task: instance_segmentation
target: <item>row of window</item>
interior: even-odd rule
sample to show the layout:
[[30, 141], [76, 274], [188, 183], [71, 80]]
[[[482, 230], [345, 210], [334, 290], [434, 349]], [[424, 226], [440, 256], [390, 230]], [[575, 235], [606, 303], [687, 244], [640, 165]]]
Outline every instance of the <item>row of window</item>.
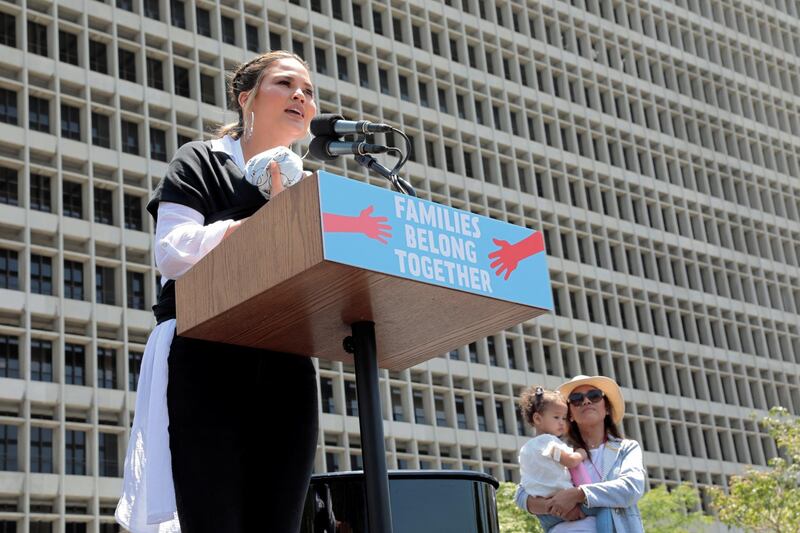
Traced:
[[[492, 400], [488, 397], [478, 397], [474, 394], [445, 391], [414, 387], [410, 388], [392, 384], [390, 389], [391, 421], [410, 422], [469, 430], [474, 430], [523, 436], [532, 434], [529, 427], [527, 432], [519, 409], [512, 400]], [[637, 423], [632, 416], [625, 420], [625, 433], [630, 437], [639, 440], [647, 451], [765, 465], [767, 460], [775, 453], [773, 447], [766, 443], [771, 439], [752, 428], [746, 432], [739, 429], [739, 420], [729, 428], [721, 419], [722, 427], [715, 427], [713, 433], [701, 425], [680, 419], [672, 421], [639, 417]], [[358, 417], [357, 393], [354, 380], [343, 379], [343, 392], [336, 389], [340, 380], [323, 376], [319, 379], [323, 412]], [[344, 403], [344, 409], [337, 409], [337, 396]]]
[[[30, 278], [30, 291], [37, 294], [54, 295], [53, 278], [57, 274], [53, 268], [53, 257], [31, 253], [28, 267]], [[86, 296], [84, 275], [85, 267], [84, 262], [65, 259], [61, 271], [63, 278], [63, 297], [78, 300], [85, 300]], [[117, 274], [115, 268], [101, 265], [95, 265], [95, 303], [117, 305]], [[0, 288], [15, 290], [23, 290], [20, 281], [20, 265], [19, 254], [16, 250], [0, 249]], [[145, 309], [145, 272], [125, 271], [126, 306], [132, 309]]]
[[65, 429], [63, 446], [65, 453], [64, 464], [59, 469], [55, 460], [58, 455], [58, 450], [54, 448], [54, 436], [58, 432], [52, 428], [31, 425], [29, 438], [24, 437], [24, 428], [13, 425], [0, 424], [0, 471], [22, 471], [25, 467], [20, 464], [21, 458], [19, 451], [29, 445], [29, 456], [30, 471], [36, 473], [53, 473], [62, 472], [67, 475], [94, 475], [89, 463], [93, 459], [87, 450], [92, 450], [91, 455], [96, 454], [98, 461], [97, 475], [103, 477], [120, 477], [118, 437], [115, 433], [95, 432], [96, 444], [86, 430]]
[[[60, 106], [60, 127], [58, 131], [61, 137], [82, 141], [89, 141], [84, 136], [85, 129], [82, 125], [85, 121], [82, 108], [63, 103]], [[53, 134], [51, 119], [51, 100], [30, 95], [28, 102], [28, 127], [33, 130]], [[92, 111], [90, 132], [92, 145], [112, 149], [111, 117], [103, 113]], [[139, 124], [120, 118], [120, 149], [126, 153], [141, 155], [140, 144]], [[19, 126], [19, 113], [17, 93], [12, 90], [0, 88], [0, 122]], [[149, 130], [150, 158], [167, 162], [167, 150], [166, 131], [151, 126]], [[178, 146], [189, 139], [179, 135]]]
[[[52, 177], [39, 174], [31, 174], [28, 180], [29, 184], [29, 207], [35, 210], [47, 212], [53, 212], [52, 197]], [[62, 180], [61, 203], [63, 215], [76, 218], [84, 218], [84, 184], [67, 180]], [[114, 224], [114, 194], [112, 190], [95, 186], [93, 190], [94, 201], [93, 220], [98, 223], [105, 224]], [[0, 203], [19, 206], [20, 186], [18, 175], [18, 170], [0, 166]], [[141, 197], [127, 193], [123, 193], [123, 222], [126, 229], [143, 230]]]
[[[84, 386], [89, 385], [92, 374], [94, 374], [98, 388], [115, 389], [119, 388], [119, 373], [116, 348], [96, 347], [96, 358], [87, 360], [87, 346], [68, 342], [63, 345], [63, 354], [52, 341], [34, 338], [30, 340], [30, 359], [27, 365], [21, 365], [20, 342], [16, 336], [0, 335], [0, 377], [19, 379], [23, 378], [23, 367], [27, 366], [29, 378], [34, 381], [51, 382], [57, 381], [59, 372], [63, 369], [65, 384]], [[132, 351], [128, 355], [128, 390], [136, 392], [143, 353]]]

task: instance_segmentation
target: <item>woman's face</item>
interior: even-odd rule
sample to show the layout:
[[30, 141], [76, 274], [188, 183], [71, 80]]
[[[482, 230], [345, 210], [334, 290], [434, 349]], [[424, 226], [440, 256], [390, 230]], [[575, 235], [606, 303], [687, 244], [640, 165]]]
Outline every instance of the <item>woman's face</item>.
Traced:
[[[606, 415], [610, 413], [606, 403], [605, 397], [601, 398], [598, 402], [594, 403], [588, 398], [585, 395], [583, 399], [577, 406], [570, 402], [569, 407], [569, 413], [570, 419], [575, 421], [579, 428], [590, 427], [598, 424], [602, 426]], [[586, 385], [575, 388], [570, 395], [576, 393], [586, 393], [597, 388], [589, 385]]]
[[318, 112], [309, 73], [298, 60], [290, 58], [285, 58], [272, 63], [265, 73], [252, 106], [255, 121], [253, 133], [255, 137], [268, 142], [271, 146], [287, 146], [305, 137], [308, 131], [310, 122]]

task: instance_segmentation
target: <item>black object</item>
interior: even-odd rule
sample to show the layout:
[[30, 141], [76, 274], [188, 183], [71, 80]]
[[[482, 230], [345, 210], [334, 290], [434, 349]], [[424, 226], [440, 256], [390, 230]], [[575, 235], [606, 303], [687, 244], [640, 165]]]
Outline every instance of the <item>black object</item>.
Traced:
[[315, 136], [338, 137], [354, 134], [363, 135], [371, 133], [378, 133], [390, 131], [392, 127], [386, 124], [369, 122], [365, 120], [355, 121], [345, 120], [342, 115], [326, 113], [317, 115], [310, 123], [310, 133]]
[[370, 321], [362, 321], [351, 324], [352, 334], [350, 343], [354, 355], [360, 430], [366, 483], [369, 531], [385, 533], [392, 533], [391, 507], [389, 497], [388, 477], [385, 456], [384, 438], [378, 379], [378, 372], [374, 323]]
[[322, 136], [316, 136], [309, 145], [309, 152], [311, 156], [318, 160], [327, 161], [333, 160], [342, 155], [359, 155], [385, 153], [391, 149], [383, 145], [373, 144], [362, 141], [349, 142], [340, 140], [336, 137]]
[[[392, 503], [392, 523], [394, 533], [500, 533], [495, 500], [495, 491], [499, 484], [494, 478], [486, 474], [468, 471], [425, 471], [404, 470], [389, 472], [389, 487]], [[313, 475], [307, 496], [300, 533], [382, 533], [367, 526], [366, 496], [363, 471]]]

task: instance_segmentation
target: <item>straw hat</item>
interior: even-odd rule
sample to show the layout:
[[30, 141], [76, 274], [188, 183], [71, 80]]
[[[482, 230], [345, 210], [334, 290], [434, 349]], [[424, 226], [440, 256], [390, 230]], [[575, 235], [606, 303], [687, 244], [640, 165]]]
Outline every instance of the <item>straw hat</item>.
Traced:
[[607, 399], [611, 407], [611, 416], [614, 423], [619, 424], [623, 418], [624, 412], [624, 400], [619, 386], [613, 379], [603, 376], [595, 376], [577, 375], [557, 388], [558, 392], [567, 399], [574, 389], [586, 385], [592, 386], [602, 391]]

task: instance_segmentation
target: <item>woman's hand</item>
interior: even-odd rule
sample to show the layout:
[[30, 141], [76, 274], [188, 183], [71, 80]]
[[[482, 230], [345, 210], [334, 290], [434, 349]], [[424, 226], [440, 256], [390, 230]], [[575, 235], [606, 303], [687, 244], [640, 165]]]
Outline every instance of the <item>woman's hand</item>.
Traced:
[[247, 218], [243, 219], [242, 219], [231, 222], [223, 236], [223, 240], [229, 236], [241, 226], [247, 219]]
[[579, 504], [583, 502], [584, 498], [583, 492], [578, 488], [571, 488], [560, 490], [548, 498], [548, 513], [556, 516], [563, 517], [575, 508]]
[[272, 161], [269, 168], [271, 177], [271, 188], [270, 197], [273, 198], [280, 194], [284, 189], [282, 182], [280, 167], [276, 161]]

